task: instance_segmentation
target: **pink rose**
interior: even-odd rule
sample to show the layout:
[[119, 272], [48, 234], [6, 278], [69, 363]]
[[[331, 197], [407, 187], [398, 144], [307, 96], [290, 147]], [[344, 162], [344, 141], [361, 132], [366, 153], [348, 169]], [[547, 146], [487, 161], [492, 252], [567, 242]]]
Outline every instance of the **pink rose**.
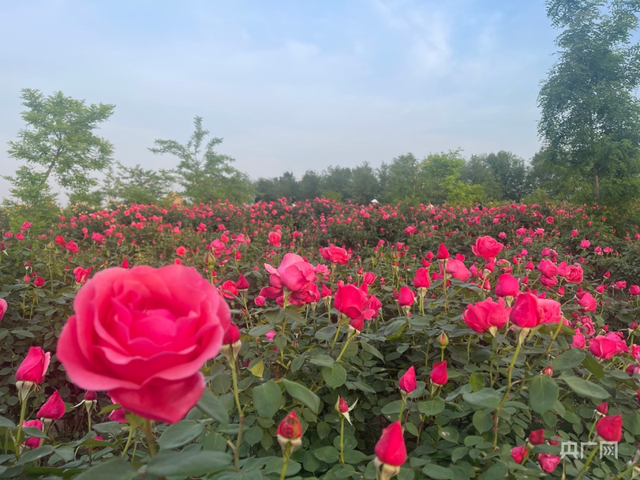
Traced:
[[589, 351], [595, 356], [607, 360], [619, 353], [626, 353], [628, 349], [624, 341], [617, 333], [611, 332], [604, 335], [600, 335], [591, 339], [589, 343]]
[[50, 362], [51, 353], [46, 353], [39, 347], [30, 347], [27, 357], [25, 358], [17, 370], [15, 375], [17, 382], [30, 382], [35, 384], [39, 384], [43, 382], [47, 370]]
[[562, 312], [561, 311], [561, 304], [555, 300], [549, 299], [544, 299], [540, 298], [538, 301], [538, 305], [542, 307], [544, 315], [543, 323], [557, 323], [561, 321]]
[[265, 268], [270, 275], [269, 279], [271, 284], [271, 287], [265, 287], [261, 290], [260, 295], [269, 298], [274, 298], [281, 302], [284, 295], [284, 287], [292, 293], [288, 301], [297, 305], [302, 305], [310, 302], [314, 293], [313, 285], [317, 288], [315, 284], [317, 277], [313, 266], [297, 254], [287, 253], [284, 257], [280, 265], [277, 269], [266, 263]]
[[71, 380], [81, 388], [88, 390], [107, 390], [112, 400], [132, 412], [146, 418], [174, 423], [180, 420], [199, 400], [204, 389], [204, 378], [200, 370], [204, 362], [218, 355], [230, 318], [229, 308], [218, 291], [194, 269], [176, 265], [170, 265], [157, 269], [139, 265], [128, 270], [115, 267], [101, 271], [85, 284], [77, 294], [74, 304], [75, 315], [70, 318], [64, 327], [58, 343], [57, 355]]
[[465, 266], [463, 262], [459, 260], [450, 258], [446, 264], [446, 273], [452, 277], [462, 281], [467, 281], [471, 277], [471, 273], [469, 269]]
[[475, 255], [482, 257], [488, 262], [496, 258], [499, 253], [505, 246], [490, 236], [482, 236], [477, 239], [475, 245], [472, 246], [472, 250]]
[[5, 314], [8, 309], [8, 305], [5, 299], [0, 299], [0, 321], [2, 320]]
[[578, 304], [582, 307], [584, 312], [595, 312], [597, 308], [597, 302], [591, 294], [587, 292], [583, 292], [578, 301]]
[[320, 248], [319, 251], [324, 259], [332, 263], [335, 263], [343, 265], [347, 265], [351, 256], [344, 248], [338, 247], [331, 245], [330, 247]]
[[503, 328], [506, 324], [511, 308], [506, 308], [504, 300], [500, 299], [496, 304], [490, 297], [488, 299], [477, 303], [468, 305], [462, 315], [463, 321], [474, 331], [481, 333], [492, 327], [499, 329]]
[[554, 277], [558, 274], [558, 267], [551, 261], [547, 259], [543, 259], [540, 263], [537, 268], [544, 276], [549, 278]]
[[583, 269], [578, 265], [571, 265], [566, 267], [566, 271], [565, 278], [568, 283], [578, 284], [582, 283], [583, 279]]
[[502, 274], [498, 279], [495, 289], [495, 294], [499, 297], [516, 297], [519, 293], [519, 283], [517, 278], [507, 273], [508, 274]]
[[[33, 437], [29, 437], [26, 441], [22, 442], [24, 446], [25, 445], [31, 448], [31, 449], [35, 449], [41, 446], [43, 438]], [[31, 427], [36, 428], [41, 431], [43, 431], [43, 425], [41, 421], [36, 419], [37, 420], [23, 421], [22, 427], [25, 428]]]
[[369, 320], [374, 317], [375, 312], [370, 306], [368, 295], [362, 290], [353, 285], [350, 284], [346, 285], [339, 285], [335, 297], [335, 307], [338, 311], [347, 316], [352, 320]]

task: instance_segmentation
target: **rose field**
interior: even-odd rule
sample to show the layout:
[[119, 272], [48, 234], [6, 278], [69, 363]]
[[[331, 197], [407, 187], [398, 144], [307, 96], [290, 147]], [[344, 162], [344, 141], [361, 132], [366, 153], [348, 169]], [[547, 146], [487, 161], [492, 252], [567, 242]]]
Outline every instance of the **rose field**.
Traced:
[[0, 246], [0, 478], [155, 479], [213, 478], [218, 479], [452, 479], [543, 478], [630, 479], [640, 472], [640, 340], [637, 335], [640, 306], [640, 229], [611, 223], [601, 208], [576, 205], [509, 205], [485, 207], [365, 206], [319, 199], [291, 204], [283, 201], [250, 205], [212, 204], [191, 207], [136, 205], [64, 217], [47, 232], [35, 232], [30, 223], [2, 232]]

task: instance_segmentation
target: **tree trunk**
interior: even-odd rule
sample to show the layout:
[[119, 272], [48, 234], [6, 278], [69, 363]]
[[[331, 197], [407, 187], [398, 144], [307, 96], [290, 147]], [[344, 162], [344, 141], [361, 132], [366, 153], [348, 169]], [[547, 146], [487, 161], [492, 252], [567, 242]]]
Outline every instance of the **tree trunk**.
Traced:
[[595, 184], [594, 193], [596, 198], [600, 197], [599, 196], [599, 176], [597, 168], [595, 171]]

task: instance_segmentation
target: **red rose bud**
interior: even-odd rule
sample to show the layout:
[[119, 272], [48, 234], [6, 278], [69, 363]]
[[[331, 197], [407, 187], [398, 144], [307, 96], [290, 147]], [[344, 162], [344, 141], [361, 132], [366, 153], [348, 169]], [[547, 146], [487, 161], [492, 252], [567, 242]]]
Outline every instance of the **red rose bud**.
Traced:
[[430, 373], [430, 379], [432, 383], [441, 386], [446, 384], [448, 380], [447, 365], [447, 360], [434, 364], [432, 371]]
[[20, 400], [23, 401], [27, 398], [33, 386], [42, 383], [50, 362], [50, 358], [51, 354], [49, 352], [45, 353], [40, 347], [30, 347], [29, 351], [26, 357], [18, 368], [15, 375], [16, 379], [16, 384], [19, 394]]
[[543, 429], [542, 429], [530, 432], [528, 440], [531, 445], [537, 445], [544, 444], [545, 442], [545, 430]]
[[528, 452], [528, 450], [525, 445], [524, 445], [517, 447], [513, 447], [511, 451], [511, 456], [514, 461], [519, 464], [522, 463]]
[[387, 480], [398, 473], [401, 467], [406, 461], [407, 455], [402, 428], [400, 422], [394, 422], [383, 430], [382, 434], [375, 447], [375, 456], [374, 463], [381, 474], [381, 479]]
[[444, 332], [441, 332], [441, 333], [438, 337], [437, 341], [441, 348], [444, 349], [449, 344], [449, 340], [447, 336]]
[[405, 396], [413, 392], [417, 388], [417, 384], [415, 374], [415, 370], [412, 365], [399, 380], [399, 387], [401, 391]]
[[121, 407], [117, 409], [112, 411], [109, 415], [109, 420], [117, 422], [121, 424], [125, 424], [128, 423], [126, 419], [126, 413], [124, 408]]
[[507, 273], [508, 274], [503, 274], [499, 277], [495, 287], [495, 294], [499, 297], [517, 297], [519, 293], [519, 283], [518, 279], [511, 275]]
[[596, 407], [596, 411], [602, 415], [604, 415], [606, 416], [608, 412], [608, 403], [606, 402], [604, 402], [602, 403]]
[[606, 441], [611, 442], [619, 442], [622, 436], [622, 424], [623, 424], [621, 415], [616, 415], [614, 416], [605, 416], [598, 421], [596, 425], [596, 431], [598, 435]]
[[42, 287], [45, 283], [45, 279], [42, 277], [38, 276], [34, 281], [34, 286], [37, 287]]
[[280, 445], [284, 452], [287, 445], [290, 444], [291, 448], [290, 453], [302, 445], [301, 436], [302, 438], [302, 426], [297, 416], [295, 411], [291, 411], [280, 423], [277, 430], [277, 438]]
[[629, 326], [629, 329], [632, 331], [634, 331], [638, 329], [638, 325], [637, 321], [633, 321]]
[[97, 393], [94, 391], [88, 391], [84, 393], [83, 399], [86, 401], [96, 401], [97, 399]]
[[236, 288], [240, 291], [246, 290], [249, 289], [250, 285], [249, 283], [244, 276], [245, 275], [240, 274], [238, 281], [236, 283]]
[[[233, 323], [229, 323], [227, 330], [223, 338], [223, 344], [220, 350], [221, 354], [231, 362], [236, 358], [241, 347], [242, 343], [240, 339], [241, 337], [241, 333], [239, 327]], [[231, 352], [233, 355], [233, 360], [231, 357]]]
[[538, 461], [541, 467], [545, 472], [549, 473], [553, 472], [562, 459], [558, 456], [550, 454], [543, 454], [538, 455]]
[[446, 247], [443, 243], [441, 243], [438, 248], [437, 254], [436, 257], [439, 261], [440, 260], [448, 259], [450, 255]]
[[408, 286], [403, 286], [400, 290], [399, 294], [397, 296], [398, 305], [401, 307], [410, 307], [415, 301], [415, 296], [412, 290]]
[[348, 404], [344, 398], [343, 397], [339, 397], [337, 405], [337, 409], [339, 413], [343, 414], [348, 412], [349, 408]]
[[39, 418], [43, 420], [45, 424], [47, 424], [59, 419], [64, 415], [65, 411], [65, 406], [60, 395], [58, 391], [56, 390], [39, 409], [36, 415]]
[[538, 298], [533, 293], [522, 293], [517, 298], [509, 316], [510, 322], [521, 328], [534, 328], [543, 322], [545, 318], [544, 313], [541, 307], [538, 303]]
[[425, 268], [418, 268], [415, 274], [413, 281], [413, 285], [417, 290], [420, 296], [424, 297], [428, 288], [429, 288], [431, 283], [429, 277], [429, 271]]
[[326, 285], [322, 284], [321, 291], [320, 290], [321, 298], [325, 299], [326, 298], [331, 298], [332, 296], [332, 292]]
[[[31, 447], [29, 448], [35, 449], [41, 446], [43, 438], [34, 437], [30, 437], [25, 441], [21, 443], [26, 446]], [[29, 421], [23, 421], [23, 428], [33, 427], [43, 431], [43, 423], [39, 420], [31, 420]]]
[[561, 437], [556, 435], [556, 436], [550, 438], [548, 441], [550, 445], [555, 446], [559, 445], [560, 441], [563, 438]]
[[547, 366], [542, 370], [542, 374], [547, 375], [551, 377], [553, 376], [553, 371], [552, 366]]

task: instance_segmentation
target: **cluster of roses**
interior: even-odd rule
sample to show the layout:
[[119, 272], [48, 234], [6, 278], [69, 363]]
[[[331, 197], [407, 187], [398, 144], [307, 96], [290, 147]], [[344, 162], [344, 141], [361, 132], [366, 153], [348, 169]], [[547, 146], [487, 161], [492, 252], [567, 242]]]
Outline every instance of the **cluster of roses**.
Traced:
[[[596, 407], [595, 414], [600, 417], [597, 421], [595, 426], [599, 442], [619, 442], [622, 437], [622, 429], [623, 423], [621, 415], [614, 415], [608, 416], [608, 403], [604, 402]], [[532, 448], [537, 445], [544, 445], [548, 442], [549, 445], [558, 446], [562, 438], [556, 435], [546, 439], [545, 429], [538, 429], [540, 430], [531, 431], [526, 444], [512, 448], [511, 453], [512, 458], [516, 463], [523, 464], [529, 456]], [[540, 453], [537, 458], [539, 465], [545, 472], [549, 473], [553, 472], [561, 461], [561, 457], [556, 455], [545, 453]], [[633, 463], [637, 460], [634, 458]]]
[[[54, 422], [61, 419], [66, 412], [67, 408], [58, 391], [54, 390], [36, 412], [36, 419], [30, 420], [24, 418], [28, 399], [31, 394], [39, 389], [41, 384], [44, 380], [51, 360], [51, 353], [45, 352], [39, 347], [31, 347], [27, 355], [18, 368], [15, 374], [19, 400], [22, 404], [21, 415], [21, 422], [17, 434], [12, 435], [17, 453], [20, 444], [33, 449], [42, 446], [43, 438], [39, 436], [34, 436], [24, 439], [21, 433], [24, 428], [35, 428], [42, 432], [47, 433]], [[97, 395], [95, 391], [88, 391], [83, 394], [83, 399], [77, 406], [84, 405], [88, 415], [91, 416], [92, 412], [97, 401]], [[126, 423], [124, 408], [119, 408], [110, 412], [109, 418], [120, 423]], [[99, 436], [94, 436], [94, 440], [104, 440]]]

